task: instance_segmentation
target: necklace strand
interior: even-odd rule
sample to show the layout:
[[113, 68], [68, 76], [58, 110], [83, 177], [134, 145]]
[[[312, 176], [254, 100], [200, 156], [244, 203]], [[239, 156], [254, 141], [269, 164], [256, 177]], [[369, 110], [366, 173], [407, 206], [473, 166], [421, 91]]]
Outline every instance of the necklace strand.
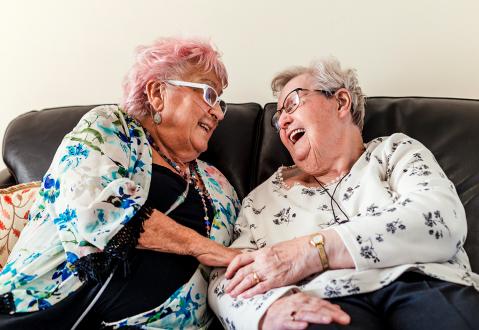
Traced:
[[211, 207], [213, 205], [211, 197], [206, 188], [200, 187], [200, 182], [201, 178], [199, 174], [198, 163], [195, 161], [190, 162], [187, 171], [182, 171], [179, 165], [175, 162], [162, 153], [159, 148], [154, 141], [149, 133], [147, 133], [147, 138], [150, 144], [167, 163], [189, 184], [193, 184], [195, 189], [199, 195], [201, 200], [204, 212], [203, 220], [205, 225], [207, 237], [210, 237], [211, 227], [211, 222], [208, 213], [207, 200]]
[[[338, 187], [346, 176], [345, 174], [339, 181], [336, 185], [331, 196], [328, 189], [315, 177], [313, 175], [313, 177], [327, 194], [330, 198], [330, 202], [331, 208], [333, 214], [334, 222], [337, 223], [341, 223], [350, 221], [348, 216], [342, 209], [338, 203], [334, 198], [334, 194], [335, 194]], [[337, 217], [334, 210], [333, 201], [335, 203], [346, 218], [348, 220], [344, 221], [338, 222], [339, 218], [337, 218]]]
[[201, 201], [202, 201], [204, 212], [204, 218], [203, 218], [207, 233], [207, 237], [210, 237], [211, 227], [211, 222], [209, 218], [207, 205], [206, 201], [207, 199], [211, 206], [212, 204], [213, 206], [212, 202], [211, 197], [206, 188], [202, 189], [199, 184], [201, 179], [200, 179], [197, 162], [195, 162], [195, 164], [192, 168], [192, 178], [195, 184], [194, 185], [195, 189], [200, 196]]

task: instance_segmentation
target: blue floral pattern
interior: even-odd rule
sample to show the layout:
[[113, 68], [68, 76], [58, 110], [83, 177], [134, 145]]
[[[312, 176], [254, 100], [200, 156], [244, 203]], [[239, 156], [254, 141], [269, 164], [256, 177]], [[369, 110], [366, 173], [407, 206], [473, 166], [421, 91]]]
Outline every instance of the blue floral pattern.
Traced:
[[[150, 145], [143, 129], [136, 121], [129, 117], [116, 105], [97, 107], [85, 114], [73, 131], [66, 135], [59, 147], [50, 167], [44, 177], [35, 203], [30, 211], [29, 221], [9, 257], [8, 261], [0, 275], [0, 294], [11, 293], [14, 303], [14, 312], [31, 312], [46, 309], [62, 300], [83, 285], [74, 266], [77, 261], [94, 253], [101, 253], [113, 237], [127, 224], [146, 201], [151, 179], [152, 155]], [[206, 305], [207, 281], [210, 269], [200, 265], [191, 279], [180, 288], [165, 302], [153, 310], [111, 324], [114, 328], [123, 325], [135, 325], [143, 327], [190, 328], [206, 327], [211, 318]], [[210, 237], [223, 245], [230, 245], [233, 234], [233, 227], [240, 205], [234, 189], [218, 170], [202, 161], [198, 161], [199, 171], [214, 203], [215, 215]]]

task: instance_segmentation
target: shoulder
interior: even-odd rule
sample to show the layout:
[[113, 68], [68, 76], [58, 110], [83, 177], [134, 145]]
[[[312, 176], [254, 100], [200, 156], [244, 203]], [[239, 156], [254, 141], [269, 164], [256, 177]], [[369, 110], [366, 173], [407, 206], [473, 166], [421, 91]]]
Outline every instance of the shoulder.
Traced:
[[212, 178], [218, 181], [225, 181], [229, 183], [228, 181], [222, 172], [214, 166], [204, 161], [197, 159], [196, 161], [198, 165], [198, 166], [207, 177]]
[[203, 180], [207, 182], [209, 186], [218, 192], [223, 193], [227, 195], [232, 196], [237, 200], [237, 195], [234, 188], [222, 172], [214, 166], [204, 161], [198, 159], [197, 161], [198, 167], [203, 177]]
[[76, 126], [65, 138], [84, 139], [89, 138], [92, 142], [102, 144], [114, 143], [114, 141], [121, 143], [125, 143], [133, 147], [142, 145], [146, 143], [146, 137], [145, 132], [141, 125], [134, 119], [128, 115], [117, 105], [104, 105], [93, 108], [84, 115]]
[[283, 183], [282, 170], [287, 167], [281, 166], [266, 180], [259, 185], [250, 192], [245, 198], [251, 200], [260, 200], [264, 198], [269, 198], [273, 191], [280, 191], [283, 187]]
[[400, 148], [404, 150], [418, 147], [425, 148], [423, 144], [417, 140], [408, 136], [408, 135], [401, 133], [395, 133], [389, 136], [379, 137], [372, 140], [366, 144], [366, 150], [370, 152], [394, 152]]
[[127, 130], [127, 115], [116, 105], [102, 105], [94, 108], [89, 111], [83, 115], [78, 124], [76, 128], [87, 126], [88, 127], [109, 127], [110, 129], [121, 130]]

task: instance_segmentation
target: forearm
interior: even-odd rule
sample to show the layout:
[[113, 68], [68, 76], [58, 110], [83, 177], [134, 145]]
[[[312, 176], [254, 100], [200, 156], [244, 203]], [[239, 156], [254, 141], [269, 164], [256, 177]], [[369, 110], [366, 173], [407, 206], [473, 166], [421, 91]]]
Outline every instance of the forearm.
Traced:
[[160, 252], [184, 255], [190, 255], [196, 258], [202, 263], [208, 266], [227, 266], [231, 260], [239, 251], [225, 247], [201, 235], [192, 229], [179, 224], [168, 216], [154, 209], [149, 219], [144, 222], [144, 231], [140, 236], [138, 243], [138, 248], [154, 250]]
[[453, 196], [435, 192], [429, 192], [435, 196], [435, 200], [430, 198], [423, 193], [411, 194], [413, 202], [402, 205], [398, 202], [393, 212], [384, 211], [377, 215], [368, 215], [352, 218], [350, 222], [342, 224], [335, 229], [342, 238], [352, 255], [357, 269], [364, 269], [390, 267], [394, 265], [430, 262], [443, 262], [449, 260], [457, 251], [466, 234], [466, 222], [460, 201]]
[[[329, 265], [329, 269], [339, 269], [354, 268], [354, 262], [352, 257], [342, 239], [335, 230], [327, 229], [319, 232], [324, 236], [325, 244], [325, 250]], [[314, 274], [320, 273], [324, 271], [317, 248], [310, 244], [311, 239], [316, 234], [313, 234], [295, 239], [302, 248], [302, 249], [298, 255], [298, 259], [294, 266], [300, 267], [305, 270], [300, 272], [304, 275], [298, 280], [300, 280]]]
[[144, 231], [140, 236], [138, 243], [139, 248], [149, 249], [161, 252], [178, 254], [183, 255], [193, 255], [194, 248], [198, 246], [198, 242], [202, 241], [203, 237], [193, 230], [178, 223], [169, 217], [155, 209], [154, 209], [149, 219], [144, 222]]

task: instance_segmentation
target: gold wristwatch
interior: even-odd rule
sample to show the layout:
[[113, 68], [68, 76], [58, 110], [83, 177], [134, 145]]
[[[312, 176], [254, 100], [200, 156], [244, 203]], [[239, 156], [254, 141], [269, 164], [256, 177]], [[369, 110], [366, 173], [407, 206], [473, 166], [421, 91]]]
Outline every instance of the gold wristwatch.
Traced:
[[310, 241], [310, 244], [318, 250], [319, 255], [321, 263], [323, 268], [322, 271], [324, 271], [328, 269], [329, 268], [329, 264], [325, 249], [325, 239], [323, 235], [319, 233], [313, 235]]

